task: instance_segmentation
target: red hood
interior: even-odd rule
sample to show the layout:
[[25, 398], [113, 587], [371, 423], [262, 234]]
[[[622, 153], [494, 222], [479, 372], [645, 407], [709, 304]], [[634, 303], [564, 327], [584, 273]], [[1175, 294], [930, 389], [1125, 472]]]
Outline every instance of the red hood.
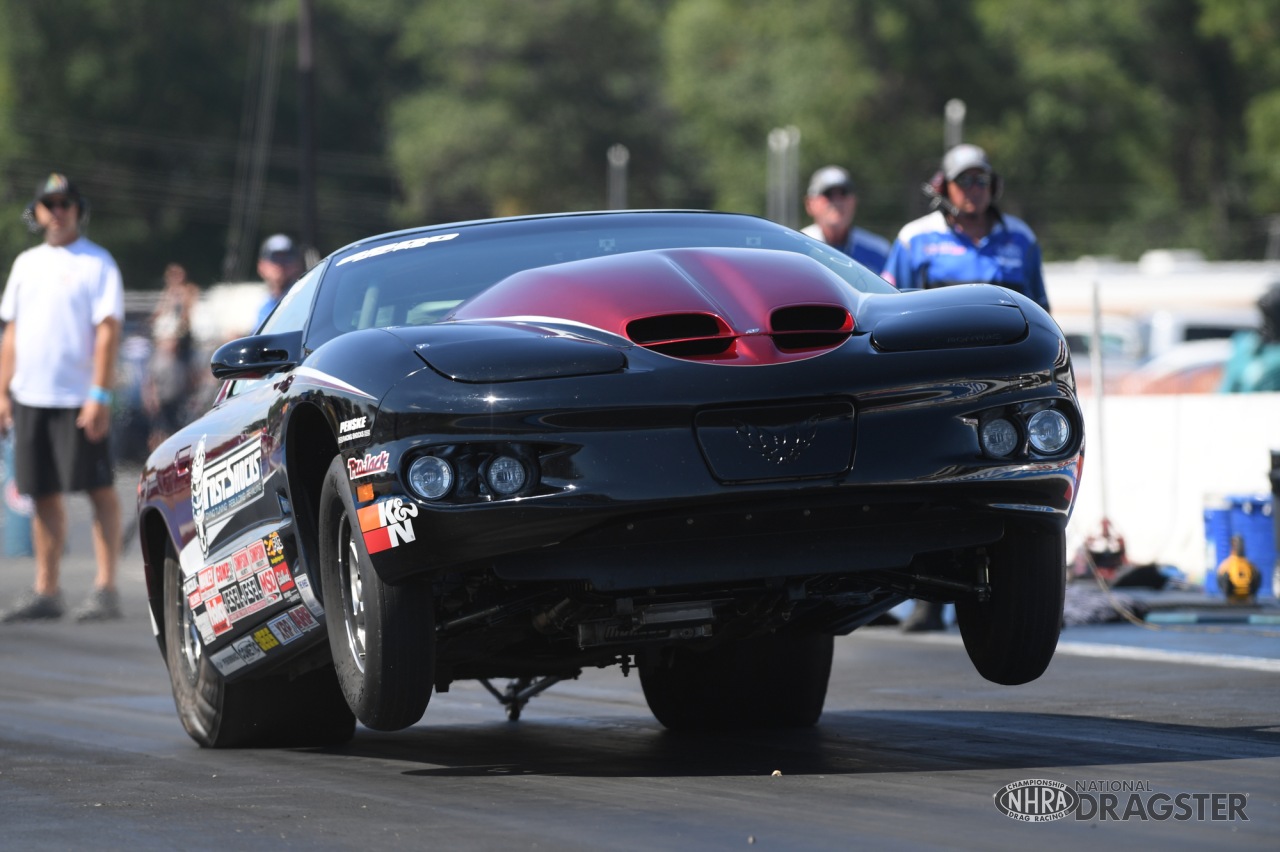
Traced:
[[814, 259], [796, 253], [755, 249], [699, 248], [634, 252], [561, 264], [515, 273], [457, 308], [451, 319], [558, 319], [602, 329], [664, 354], [701, 361], [743, 364], [775, 363], [809, 357], [839, 346], [852, 333], [858, 292]]

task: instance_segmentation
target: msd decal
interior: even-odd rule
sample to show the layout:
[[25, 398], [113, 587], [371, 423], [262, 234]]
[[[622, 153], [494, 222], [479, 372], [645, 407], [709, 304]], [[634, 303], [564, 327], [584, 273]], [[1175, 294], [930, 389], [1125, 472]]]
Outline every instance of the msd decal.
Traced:
[[385, 473], [389, 467], [389, 451], [383, 451], [377, 455], [367, 454], [361, 459], [357, 458], [347, 459], [350, 480], [352, 480], [380, 473]]
[[411, 519], [418, 515], [418, 507], [412, 503], [406, 503], [402, 498], [393, 498], [357, 510], [360, 527], [363, 534], [368, 553], [373, 554], [416, 539]]

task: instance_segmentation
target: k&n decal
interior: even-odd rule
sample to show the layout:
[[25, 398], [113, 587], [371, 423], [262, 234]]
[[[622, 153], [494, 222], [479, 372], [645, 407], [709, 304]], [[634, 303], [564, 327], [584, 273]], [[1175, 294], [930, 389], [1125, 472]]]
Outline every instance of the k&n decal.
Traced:
[[418, 514], [418, 506], [399, 498], [391, 498], [357, 510], [360, 528], [364, 536], [367, 551], [371, 554], [414, 541], [416, 537], [412, 521]]

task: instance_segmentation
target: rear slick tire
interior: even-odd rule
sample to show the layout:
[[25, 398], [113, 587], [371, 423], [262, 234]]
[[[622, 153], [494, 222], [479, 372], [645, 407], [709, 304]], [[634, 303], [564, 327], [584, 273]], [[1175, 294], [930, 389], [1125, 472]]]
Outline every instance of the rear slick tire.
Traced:
[[421, 719], [429, 702], [434, 678], [435, 655], [434, 612], [431, 588], [425, 578], [416, 578], [394, 585], [385, 583], [377, 574], [368, 555], [352, 499], [347, 468], [339, 454], [331, 463], [321, 489], [318, 550], [329, 641], [339, 684], [350, 709], [363, 724], [374, 730], [391, 731], [407, 728]]
[[228, 683], [206, 655], [185, 595], [181, 594], [182, 572], [171, 543], [167, 548], [163, 571], [163, 626], [166, 660], [178, 716], [189, 736], [202, 747], [215, 748], [245, 747], [292, 747], [337, 745], [350, 740], [354, 732], [355, 719], [343, 699], [332, 665], [327, 665], [291, 679], [283, 673]]
[[783, 729], [812, 727], [819, 719], [826, 696], [835, 639], [829, 635], [784, 635], [776, 634], [731, 642], [707, 651], [684, 647], [671, 648], [640, 661], [639, 674], [643, 691], [651, 711], [661, 724], [673, 731], [749, 728]]
[[1020, 685], [1037, 679], [1047, 668], [1053, 657], [1061, 630], [1065, 595], [1065, 533], [1053, 526], [1024, 523], [1007, 525], [1005, 538], [989, 548], [989, 599], [981, 602], [974, 596], [958, 599], [956, 603], [957, 622], [967, 653], [978, 672], [987, 680], [1004, 685]]

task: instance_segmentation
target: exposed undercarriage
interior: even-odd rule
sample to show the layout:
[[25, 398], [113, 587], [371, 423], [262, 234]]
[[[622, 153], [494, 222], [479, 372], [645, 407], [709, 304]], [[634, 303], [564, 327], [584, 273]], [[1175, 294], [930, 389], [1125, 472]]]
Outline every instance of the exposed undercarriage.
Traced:
[[[642, 659], [655, 659], [677, 646], [713, 650], [717, 645], [770, 634], [842, 635], [871, 622], [907, 598], [949, 601], [964, 594], [984, 601], [988, 593], [986, 549], [982, 547], [923, 555], [905, 570], [832, 575], [784, 576], [743, 584], [601, 592], [589, 582], [517, 583], [504, 580], [487, 571], [443, 575], [434, 582], [437, 651], [434, 689], [445, 693], [453, 680], [479, 679], [507, 708], [509, 716], [516, 719], [526, 701], [556, 681], [576, 677], [583, 668], [620, 665], [625, 673]], [[490, 680], [510, 679], [505, 691], [494, 688]]]

